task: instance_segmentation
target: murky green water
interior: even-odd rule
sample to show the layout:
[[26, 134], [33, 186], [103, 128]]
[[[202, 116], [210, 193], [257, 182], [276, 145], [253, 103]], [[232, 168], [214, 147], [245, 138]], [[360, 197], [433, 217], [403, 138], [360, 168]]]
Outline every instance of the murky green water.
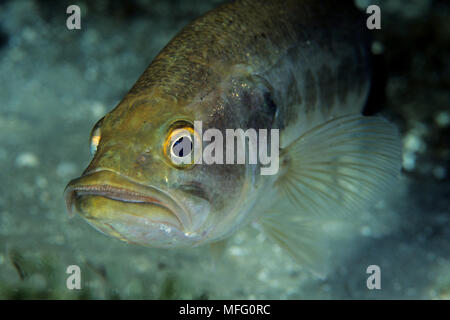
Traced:
[[[326, 279], [314, 278], [255, 230], [247, 229], [235, 235], [221, 259], [213, 262], [206, 248], [171, 250], [141, 248], [111, 239], [94, 230], [79, 218], [69, 219], [65, 209], [63, 190], [69, 180], [79, 175], [90, 160], [88, 144], [89, 132], [95, 122], [118, 103], [157, 53], [178, 30], [192, 19], [216, 5], [218, 1], [132, 1], [127, 4], [109, 1], [81, 2], [82, 30], [67, 30], [65, 11], [70, 2], [60, 1], [52, 5], [42, 1], [5, 1], [0, 7], [0, 298], [52, 298], [190, 299], [237, 298], [278, 299], [357, 299], [401, 298], [450, 299], [450, 229], [448, 165], [450, 156], [448, 143], [450, 115], [449, 5], [446, 1], [389, 1], [382, 3], [382, 30], [374, 32], [378, 51], [384, 53], [377, 58], [380, 86], [370, 111], [380, 111], [398, 125], [404, 137], [404, 172], [397, 189], [388, 199], [383, 199], [351, 226], [330, 225], [330, 232], [340, 238], [333, 247], [332, 271]], [[382, 290], [368, 290], [366, 268], [373, 264], [379, 265], [382, 273]], [[78, 265], [82, 273], [82, 290], [69, 290], [66, 286], [68, 265]]]

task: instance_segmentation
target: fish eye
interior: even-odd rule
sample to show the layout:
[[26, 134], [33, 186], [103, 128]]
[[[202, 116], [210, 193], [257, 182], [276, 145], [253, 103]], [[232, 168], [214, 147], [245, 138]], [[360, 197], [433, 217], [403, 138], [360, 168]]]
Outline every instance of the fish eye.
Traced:
[[195, 162], [194, 154], [195, 140], [200, 141], [200, 139], [198, 135], [190, 124], [183, 123], [181, 127], [179, 123], [178, 126], [172, 127], [167, 136], [164, 149], [164, 152], [171, 164], [179, 168], [186, 168], [192, 166]]
[[103, 119], [104, 118], [102, 118], [95, 124], [91, 132], [90, 141], [90, 152], [92, 156], [94, 156], [96, 152], [101, 139], [101, 130], [100, 126]]

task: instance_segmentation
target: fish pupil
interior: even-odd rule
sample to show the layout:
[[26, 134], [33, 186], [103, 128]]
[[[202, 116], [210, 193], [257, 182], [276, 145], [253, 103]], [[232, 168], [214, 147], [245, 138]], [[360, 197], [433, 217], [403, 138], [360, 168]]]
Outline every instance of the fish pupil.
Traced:
[[182, 137], [181, 136], [178, 140], [177, 139], [173, 145], [173, 152], [176, 156], [181, 157], [187, 156], [192, 150], [192, 143], [191, 139], [186, 136]]

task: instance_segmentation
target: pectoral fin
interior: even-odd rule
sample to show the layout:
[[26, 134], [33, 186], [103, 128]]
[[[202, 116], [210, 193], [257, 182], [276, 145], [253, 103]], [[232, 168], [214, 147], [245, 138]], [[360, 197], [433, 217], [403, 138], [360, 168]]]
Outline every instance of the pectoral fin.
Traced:
[[307, 132], [293, 142], [281, 152], [281, 172], [275, 183], [278, 192], [274, 196], [278, 199], [272, 199], [274, 206], [265, 211], [259, 222], [265, 234], [283, 248], [298, 262], [320, 276], [324, 276], [328, 265], [327, 260], [328, 252], [326, 243], [327, 237], [321, 226], [321, 218], [332, 219], [363, 209], [392, 187], [393, 182], [399, 174], [401, 166], [401, 147], [400, 138], [396, 129], [386, 121], [377, 117], [364, 117], [360, 115], [350, 115], [331, 120]]
[[401, 166], [401, 142], [397, 129], [385, 120], [378, 117], [366, 117], [359, 115], [350, 115], [333, 119], [310, 130], [295, 140], [285, 149], [281, 153], [281, 172], [275, 183], [281, 194], [291, 202], [299, 211], [308, 215], [316, 215], [327, 216], [337, 214], [348, 214], [365, 208], [392, 187], [393, 183], [399, 174]]

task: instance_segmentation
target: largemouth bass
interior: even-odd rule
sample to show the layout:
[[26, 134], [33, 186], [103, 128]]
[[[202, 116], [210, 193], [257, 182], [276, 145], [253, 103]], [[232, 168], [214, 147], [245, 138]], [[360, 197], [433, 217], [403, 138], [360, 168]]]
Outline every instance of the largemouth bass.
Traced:
[[[387, 189], [399, 173], [401, 166], [400, 139], [396, 128], [381, 118], [361, 116], [370, 88], [370, 42], [363, 15], [348, 1], [286, 0], [251, 1], [241, 0], [222, 5], [192, 22], [179, 32], [156, 57], [122, 101], [94, 126], [91, 136], [92, 161], [80, 177], [71, 181], [66, 188], [65, 195], [69, 212], [75, 211], [101, 232], [130, 243], [154, 247], [189, 247], [220, 242], [251, 221], [302, 264], [312, 266], [320, 255], [309, 221], [315, 217], [333, 217], [358, 211], [367, 207]], [[202, 130], [213, 128], [225, 134], [226, 129], [253, 129], [279, 130], [279, 170], [274, 175], [260, 175], [261, 164], [174, 163], [173, 157], [178, 141], [199, 142], [205, 149], [208, 142], [193, 124], [197, 121], [202, 122]]]

